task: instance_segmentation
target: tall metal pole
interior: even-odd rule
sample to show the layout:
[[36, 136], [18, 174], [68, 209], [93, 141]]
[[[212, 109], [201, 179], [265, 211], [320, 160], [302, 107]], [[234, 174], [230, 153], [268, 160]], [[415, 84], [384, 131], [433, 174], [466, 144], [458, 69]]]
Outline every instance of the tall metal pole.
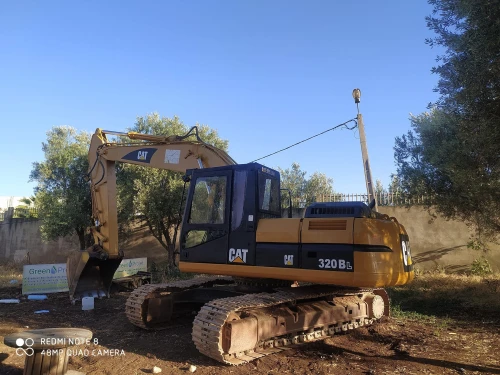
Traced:
[[357, 118], [359, 133], [361, 148], [365, 178], [366, 185], [368, 196], [368, 202], [370, 203], [372, 199], [375, 199], [375, 205], [374, 207], [375, 211], [378, 211], [378, 207], [377, 200], [375, 195], [373, 183], [370, 166], [368, 154], [366, 138], [363, 119], [362, 115], [359, 112], [359, 105], [361, 93], [360, 89], [353, 89], [353, 96], [357, 105], [358, 111]]

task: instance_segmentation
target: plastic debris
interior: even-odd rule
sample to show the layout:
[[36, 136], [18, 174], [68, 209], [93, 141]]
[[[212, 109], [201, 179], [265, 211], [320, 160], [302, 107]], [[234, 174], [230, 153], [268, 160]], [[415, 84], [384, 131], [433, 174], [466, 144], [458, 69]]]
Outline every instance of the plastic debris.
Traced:
[[83, 297], [82, 300], [82, 310], [93, 310], [94, 308], [94, 297]]
[[45, 300], [49, 298], [45, 295], [28, 295], [28, 300]]
[[36, 314], [49, 313], [49, 310], [39, 310], [37, 311], [33, 312]]
[[158, 374], [156, 373], [161, 373], [162, 371], [162, 369], [156, 366], [154, 366], [153, 369], [153, 373]]
[[11, 284], [18, 284], [18, 280], [13, 279], [8, 282]]
[[0, 303], [18, 303], [21, 301], [18, 299], [0, 299]]
[[193, 365], [192, 365], [189, 367], [189, 371], [192, 373], [194, 373], [197, 369], [197, 367]]

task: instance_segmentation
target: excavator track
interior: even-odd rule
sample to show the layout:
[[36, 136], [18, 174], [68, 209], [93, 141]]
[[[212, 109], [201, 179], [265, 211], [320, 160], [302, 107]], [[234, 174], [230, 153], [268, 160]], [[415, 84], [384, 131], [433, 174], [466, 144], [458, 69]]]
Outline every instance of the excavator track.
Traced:
[[[232, 277], [216, 276], [209, 276], [158, 284], [148, 284], [140, 287], [131, 292], [126, 302], [125, 312], [128, 319], [131, 323], [141, 328], [148, 330], [155, 330], [168, 328], [169, 323], [171, 316], [168, 312], [174, 308], [169, 298], [172, 293], [189, 290], [202, 287], [210, 287], [220, 284], [229, 284], [233, 283]], [[155, 313], [159, 316], [167, 310], [167, 314], [162, 317], [159, 322], [152, 321], [152, 317]], [[150, 303], [154, 304], [156, 300], [159, 308], [152, 312], [150, 310]]]
[[[369, 324], [385, 315], [389, 315], [389, 298], [384, 289], [345, 289], [330, 285], [306, 285], [308, 286], [275, 288], [272, 292], [247, 293], [224, 298], [214, 298], [202, 306], [193, 322], [192, 337], [194, 344], [201, 353], [225, 364], [240, 365], [264, 356], [285, 350], [290, 346], [323, 339], [338, 333], [355, 329]], [[183, 293], [199, 289], [203, 295], [207, 289], [215, 290], [214, 286], [222, 286], [236, 283], [232, 277], [210, 276], [161, 284], [148, 284], [134, 290], [126, 301], [126, 315], [131, 323], [146, 330], [155, 330], [169, 328], [172, 317], [186, 314], [185, 310], [179, 309], [174, 303]]]
[[[258, 293], [214, 300], [204, 305], [193, 322], [192, 338], [198, 350], [205, 355], [225, 364], [238, 365], [246, 363], [261, 357], [287, 349], [287, 346], [323, 339], [335, 334], [371, 324], [375, 320], [389, 313], [389, 300], [385, 290], [343, 290], [318, 285], [298, 288], [283, 288], [273, 293]], [[304, 323], [295, 330], [286, 329], [289, 322], [293, 327], [294, 322], [302, 317], [289, 309], [301, 304], [306, 322], [309, 318], [309, 325]], [[246, 316], [248, 322], [238, 325]], [[324, 319], [318, 318], [323, 313]]]

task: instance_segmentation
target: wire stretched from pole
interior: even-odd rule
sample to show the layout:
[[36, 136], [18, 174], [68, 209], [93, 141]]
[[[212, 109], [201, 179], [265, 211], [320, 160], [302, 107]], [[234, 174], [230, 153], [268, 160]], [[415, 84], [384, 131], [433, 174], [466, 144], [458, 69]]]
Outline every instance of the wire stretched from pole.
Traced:
[[[281, 152], [291, 148], [307, 141], [311, 139], [326, 133], [330, 131], [332, 131], [340, 127], [345, 127], [349, 130], [351, 130], [357, 127], [357, 118], [353, 118], [327, 130], [300, 141], [285, 148], [284, 148], [272, 153], [259, 158], [252, 161], [253, 162], [263, 159]], [[355, 126], [349, 127], [346, 125], [351, 122], [355, 122]]]

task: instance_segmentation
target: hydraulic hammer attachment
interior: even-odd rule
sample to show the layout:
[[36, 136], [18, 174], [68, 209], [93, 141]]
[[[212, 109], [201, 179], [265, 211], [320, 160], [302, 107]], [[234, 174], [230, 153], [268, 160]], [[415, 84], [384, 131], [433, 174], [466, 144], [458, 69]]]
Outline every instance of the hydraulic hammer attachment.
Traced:
[[108, 258], [107, 254], [97, 245], [94, 246], [84, 251], [79, 251], [72, 254], [68, 257], [66, 270], [68, 282], [70, 299], [73, 304], [83, 297], [109, 297], [109, 293], [114, 275], [122, 260], [123, 256], [112, 258]]

